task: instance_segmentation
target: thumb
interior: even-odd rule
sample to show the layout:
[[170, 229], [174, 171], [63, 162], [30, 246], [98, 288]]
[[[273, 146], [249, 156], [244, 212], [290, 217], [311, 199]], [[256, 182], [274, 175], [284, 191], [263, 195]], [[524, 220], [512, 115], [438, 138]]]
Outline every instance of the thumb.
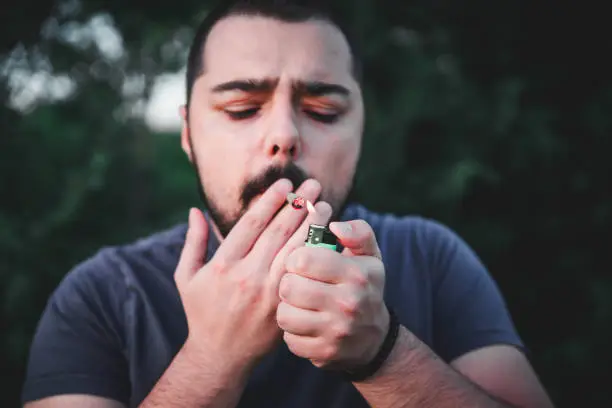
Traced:
[[329, 228], [338, 238], [341, 244], [345, 247], [344, 252], [350, 255], [355, 255], [370, 256], [382, 259], [381, 253], [373, 230], [369, 224], [363, 220], [354, 220], [343, 222], [334, 222], [330, 223]]
[[186, 235], [185, 241], [175, 274], [175, 280], [179, 289], [190, 280], [196, 272], [204, 266], [206, 256], [209, 230], [207, 221], [201, 211], [193, 207], [189, 213], [189, 226]]

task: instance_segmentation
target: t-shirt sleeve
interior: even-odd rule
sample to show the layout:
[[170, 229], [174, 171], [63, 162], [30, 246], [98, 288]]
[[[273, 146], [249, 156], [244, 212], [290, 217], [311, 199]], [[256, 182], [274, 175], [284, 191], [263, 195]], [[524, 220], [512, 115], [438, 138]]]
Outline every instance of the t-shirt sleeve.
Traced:
[[433, 316], [434, 346], [439, 356], [449, 363], [458, 357], [473, 350], [491, 345], [502, 344], [514, 346], [524, 352], [524, 346], [515, 328], [508, 310], [499, 288], [481, 261], [467, 243], [447, 227], [432, 221], [426, 221], [428, 247], [433, 249], [429, 254], [429, 262], [432, 268], [433, 284]]
[[127, 404], [129, 399], [129, 383], [127, 363], [122, 351], [122, 335], [120, 327], [122, 297], [126, 290], [121, 280], [112, 271], [110, 263], [104, 260], [103, 254], [98, 256], [78, 266], [66, 276], [49, 299], [38, 325], [32, 342], [25, 381], [22, 392], [22, 403], [63, 394], [88, 394], [116, 400]]

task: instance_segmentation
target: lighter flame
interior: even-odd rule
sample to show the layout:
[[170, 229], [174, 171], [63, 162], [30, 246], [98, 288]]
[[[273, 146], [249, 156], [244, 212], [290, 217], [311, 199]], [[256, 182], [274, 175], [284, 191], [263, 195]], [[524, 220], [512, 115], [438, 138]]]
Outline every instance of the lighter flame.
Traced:
[[313, 204], [308, 200], [306, 200], [306, 206], [309, 213], [310, 214], [315, 214], [316, 212], [316, 210]]

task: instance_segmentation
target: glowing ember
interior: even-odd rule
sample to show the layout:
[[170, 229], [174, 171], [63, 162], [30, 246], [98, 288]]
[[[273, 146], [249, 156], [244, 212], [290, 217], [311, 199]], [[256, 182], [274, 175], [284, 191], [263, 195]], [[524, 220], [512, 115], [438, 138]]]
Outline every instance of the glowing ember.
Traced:
[[303, 207], [307, 205], [307, 201], [302, 197], [301, 197], [294, 193], [289, 193], [287, 196], [287, 202], [292, 205], [293, 209], [300, 209], [305, 208]]
[[315, 214], [316, 210], [314, 206], [311, 202], [300, 196], [294, 193], [289, 193], [286, 198], [287, 202], [295, 209], [303, 209], [305, 206], [310, 214]]

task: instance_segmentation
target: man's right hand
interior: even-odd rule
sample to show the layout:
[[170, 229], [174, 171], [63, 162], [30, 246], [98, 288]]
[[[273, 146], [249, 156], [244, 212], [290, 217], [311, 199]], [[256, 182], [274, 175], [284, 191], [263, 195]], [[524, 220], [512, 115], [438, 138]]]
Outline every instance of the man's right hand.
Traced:
[[[289, 180], [279, 180], [266, 191], [245, 214], [222, 242], [212, 259], [204, 265], [209, 229], [205, 218], [199, 210], [191, 209], [186, 240], [175, 275], [176, 282], [186, 314], [189, 332], [185, 348], [207, 356], [206, 361], [212, 357], [227, 369], [247, 370], [283, 337], [275, 318], [279, 301], [278, 286], [284, 271], [282, 258], [299, 246], [303, 245], [309, 223], [326, 223], [331, 214], [331, 207], [322, 201], [316, 205], [318, 219], [306, 219], [307, 210], [295, 210], [289, 205], [279, 211], [286, 201], [287, 194], [293, 190]], [[314, 202], [322, 190], [320, 184], [314, 180], [306, 180], [296, 193]]]

